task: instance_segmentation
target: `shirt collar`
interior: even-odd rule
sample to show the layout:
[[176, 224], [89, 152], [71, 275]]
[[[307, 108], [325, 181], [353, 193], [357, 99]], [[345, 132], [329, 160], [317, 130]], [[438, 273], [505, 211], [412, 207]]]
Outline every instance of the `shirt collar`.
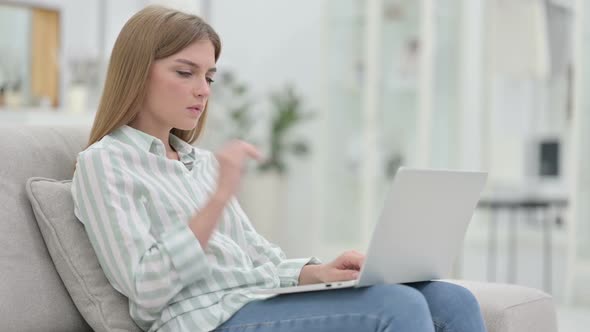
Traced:
[[[111, 136], [119, 140], [136, 147], [136, 148], [156, 154], [161, 156], [166, 157], [166, 150], [163, 142], [158, 138], [127, 125], [123, 125], [111, 133]], [[171, 133], [169, 134], [169, 143], [178, 153], [181, 160], [190, 170], [196, 160], [196, 155], [195, 148], [190, 144]]]
[[170, 143], [173, 148], [179, 153], [180, 161], [184, 163], [190, 170], [196, 159], [196, 155], [195, 148], [190, 144], [171, 133], [170, 132], [169, 139]]

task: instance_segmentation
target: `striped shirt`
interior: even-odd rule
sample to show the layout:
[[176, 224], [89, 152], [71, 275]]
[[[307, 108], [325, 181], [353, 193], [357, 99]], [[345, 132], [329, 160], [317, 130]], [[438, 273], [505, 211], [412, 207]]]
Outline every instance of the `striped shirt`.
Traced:
[[320, 263], [315, 258], [287, 259], [280, 248], [270, 243], [257, 233], [235, 198], [231, 199], [224, 209], [217, 228], [204, 250], [188, 225], [191, 217], [205, 205], [216, 186], [218, 164], [212, 152], [196, 148], [171, 134], [169, 138], [171, 146], [179, 153], [180, 161], [166, 158], [165, 147], [160, 139], [128, 126], [122, 126], [78, 154], [72, 189], [76, 215], [83, 224], [107, 278], [115, 289], [129, 298], [130, 315], [143, 331], [209, 331], [217, 327], [248, 302], [268, 297], [252, 293], [253, 289], [296, 286], [303, 265]]

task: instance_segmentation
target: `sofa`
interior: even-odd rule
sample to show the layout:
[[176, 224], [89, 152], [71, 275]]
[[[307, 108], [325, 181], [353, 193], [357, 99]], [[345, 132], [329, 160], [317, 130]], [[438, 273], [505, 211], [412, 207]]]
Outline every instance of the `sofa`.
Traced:
[[[97, 277], [103, 288], [97, 292], [79, 281], [85, 277], [79, 270], [72, 276], [65, 271], [63, 257], [70, 257], [74, 260], [88, 254], [87, 247], [71, 247], [77, 245], [85, 245], [83, 233], [69, 233], [60, 239], [69, 241], [70, 250], [50, 238], [57, 233], [77, 229], [81, 224], [66, 220], [61, 230], [51, 227], [52, 220], [39, 221], [39, 205], [30, 186], [35, 184], [28, 179], [33, 177], [60, 180], [71, 179], [76, 154], [86, 145], [89, 128], [30, 126], [15, 127], [0, 124], [0, 331], [20, 332], [35, 331], [51, 332], [86, 331], [138, 331], [137, 327], [121, 321], [129, 320], [125, 299], [121, 295], [110, 303], [104, 301], [104, 294], [112, 292], [94, 261], [86, 256], [78, 264], [93, 263], [95, 268], [89, 277]], [[481, 305], [488, 332], [556, 332], [557, 328], [555, 308], [551, 296], [538, 290], [519, 286], [460, 280], [450, 280], [471, 290]], [[51, 203], [45, 207], [55, 215], [60, 213], [71, 214], [71, 202], [62, 196], [62, 205]], [[44, 197], [45, 202], [53, 197]]]

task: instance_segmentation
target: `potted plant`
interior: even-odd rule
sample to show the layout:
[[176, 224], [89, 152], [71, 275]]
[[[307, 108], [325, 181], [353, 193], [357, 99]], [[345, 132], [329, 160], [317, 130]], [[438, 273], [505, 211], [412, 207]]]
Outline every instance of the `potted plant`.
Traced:
[[271, 108], [269, 125], [268, 146], [269, 144], [268, 154], [265, 161], [259, 165], [258, 170], [262, 172], [273, 172], [282, 177], [287, 171], [287, 159], [290, 154], [300, 157], [309, 154], [309, 148], [308, 143], [301, 139], [293, 139], [289, 135], [293, 128], [308, 120], [312, 117], [312, 113], [304, 111], [302, 98], [296, 94], [295, 90], [291, 85], [287, 85], [280, 90], [271, 93], [270, 98]]

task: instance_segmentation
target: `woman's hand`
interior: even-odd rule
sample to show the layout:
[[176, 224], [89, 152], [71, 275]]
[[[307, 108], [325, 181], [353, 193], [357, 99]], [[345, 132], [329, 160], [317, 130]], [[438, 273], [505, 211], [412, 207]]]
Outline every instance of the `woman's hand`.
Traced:
[[254, 146], [243, 141], [236, 140], [230, 142], [215, 154], [217, 160], [219, 164], [219, 168], [218, 185], [216, 195], [223, 200], [228, 200], [237, 192], [242, 175], [245, 163], [250, 158], [260, 161], [262, 155]]
[[323, 283], [328, 282], [353, 280], [357, 278], [364, 261], [365, 256], [357, 251], [352, 250], [344, 253], [331, 262], [329, 263], [317, 265], [306, 265], [302, 270], [299, 279], [299, 284], [301, 285], [317, 283]]

